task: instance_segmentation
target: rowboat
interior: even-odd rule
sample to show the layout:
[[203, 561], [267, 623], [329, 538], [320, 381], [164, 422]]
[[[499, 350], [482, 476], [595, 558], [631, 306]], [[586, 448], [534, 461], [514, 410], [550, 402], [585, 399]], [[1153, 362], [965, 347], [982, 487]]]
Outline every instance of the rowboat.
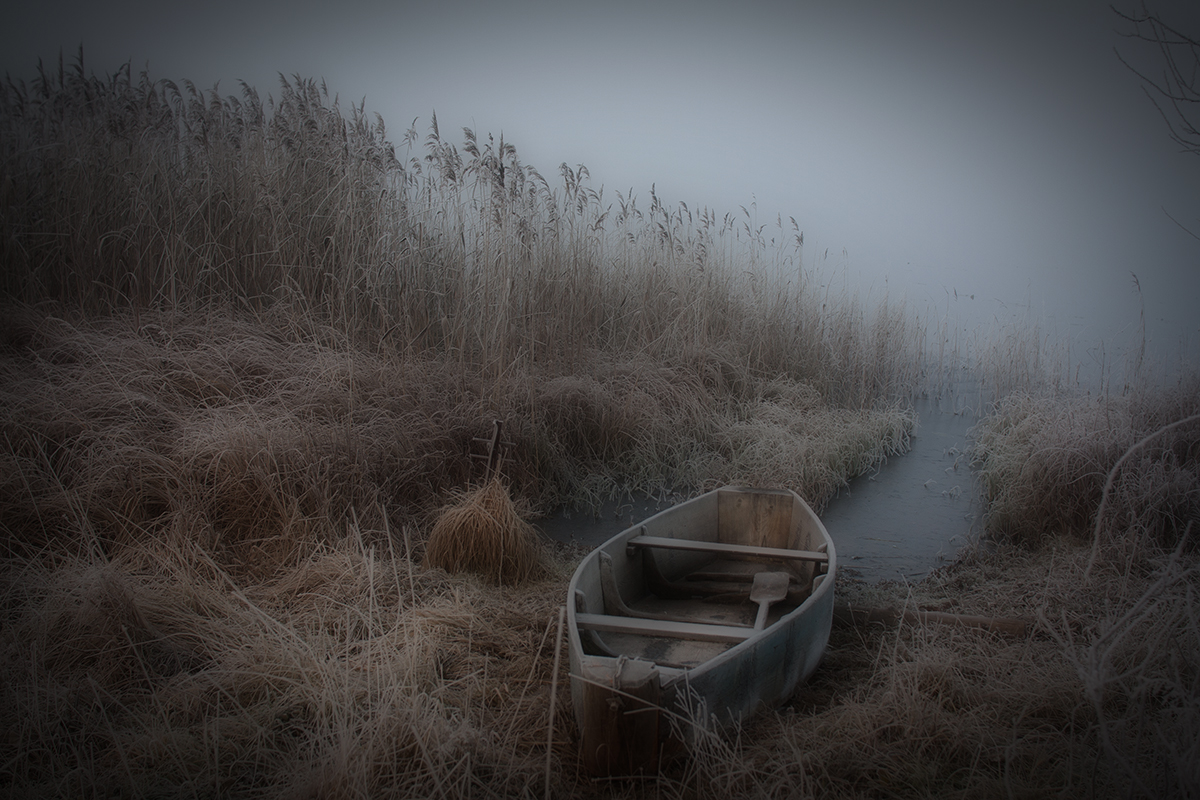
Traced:
[[584, 766], [595, 775], [652, 774], [664, 757], [695, 740], [785, 701], [818, 665], [828, 641], [834, 607], [835, 547], [821, 522], [805, 501], [792, 491], [727, 486], [669, 508], [616, 535], [588, 555], [577, 568], [568, 589], [567, 618], [572, 697]]

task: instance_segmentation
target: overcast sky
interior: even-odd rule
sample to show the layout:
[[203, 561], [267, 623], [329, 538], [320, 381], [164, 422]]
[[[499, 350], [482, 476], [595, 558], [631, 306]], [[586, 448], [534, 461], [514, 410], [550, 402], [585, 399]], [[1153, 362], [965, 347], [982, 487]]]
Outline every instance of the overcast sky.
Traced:
[[[1192, 353], [1200, 342], [1200, 243], [1171, 222], [1168, 213], [1200, 233], [1200, 157], [1179, 153], [1158, 113], [1112, 49], [1133, 47], [1116, 34], [1121, 22], [1105, 2], [549, 2], [212, 2], [186, 7], [163, 2], [50, 2], [9, 10], [0, 37], [0, 66], [15, 79], [32, 77], [38, 58], [72, 57], [82, 42], [87, 69], [109, 74], [127, 60], [139, 71], [236, 94], [243, 79], [265, 94], [276, 93], [279, 72], [324, 79], [345, 105], [362, 100], [386, 120], [395, 142], [416, 116], [423, 135], [435, 109], [444, 136], [466, 126], [513, 142], [523, 160], [551, 177], [561, 162], [588, 165], [593, 184], [647, 198], [652, 182], [663, 200], [730, 212], [756, 201], [760, 223], [794, 215], [805, 233], [805, 265], [864, 294], [907, 298], [916, 309], [933, 305], [978, 325], [1031, 311], [1082, 349], [1101, 334], [1116, 348], [1136, 325], [1139, 308], [1131, 273], [1137, 274], [1155, 342], [1172, 348], [1186, 334]], [[1151, 5], [1200, 38], [1200, 4], [1175, 1]]]

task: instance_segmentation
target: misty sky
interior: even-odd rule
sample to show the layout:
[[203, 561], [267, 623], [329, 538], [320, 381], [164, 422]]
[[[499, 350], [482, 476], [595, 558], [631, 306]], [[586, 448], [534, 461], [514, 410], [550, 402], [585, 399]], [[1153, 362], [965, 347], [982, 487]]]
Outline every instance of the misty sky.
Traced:
[[[1075, 338], [1078, 353], [1102, 335], [1117, 350], [1137, 327], [1139, 302], [1130, 273], [1137, 273], [1153, 339], [1172, 351], [1184, 335], [1193, 355], [1200, 342], [1200, 244], [1168, 218], [1167, 212], [1200, 234], [1200, 156], [1181, 154], [1136, 77], [1117, 61], [1114, 45], [1138, 58], [1107, 2], [738, 2], [368, 2], [308, 3], [210, 2], [186, 9], [154, 2], [46, 2], [8, 11], [0, 39], [0, 66], [14, 79], [30, 79], [39, 59], [72, 58], [82, 42], [87, 68], [106, 75], [126, 61], [152, 75], [237, 93], [239, 79], [275, 94], [279, 73], [324, 79], [346, 107], [361, 100], [386, 120], [395, 142], [416, 116], [423, 135], [435, 109], [443, 135], [459, 142], [461, 126], [505, 136], [523, 159], [549, 177], [561, 162], [588, 165], [593, 184], [635, 193], [646, 205], [652, 182], [663, 200], [731, 212], [755, 202], [760, 224], [793, 215], [805, 233], [804, 263], [835, 283], [874, 297], [906, 297], [916, 311], [931, 307], [981, 326], [1032, 312], [1048, 332]], [[1152, 5], [1200, 38], [1200, 11], [1176, 0]]]

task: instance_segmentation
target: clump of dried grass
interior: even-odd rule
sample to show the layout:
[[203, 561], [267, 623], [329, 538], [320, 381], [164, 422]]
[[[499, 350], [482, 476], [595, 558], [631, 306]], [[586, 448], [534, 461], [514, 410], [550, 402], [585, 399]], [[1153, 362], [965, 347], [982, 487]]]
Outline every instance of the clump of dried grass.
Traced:
[[714, 432], [724, 463], [716, 469], [728, 483], [789, 486], [802, 493], [817, 511], [852, 477], [860, 475], [890, 458], [907, 452], [918, 421], [915, 412], [899, 406], [868, 412], [834, 408], [813, 400], [801, 387], [786, 392], [776, 381], [771, 387], [771, 395], [740, 406], [718, 417]]
[[522, 583], [537, 573], [540, 565], [540, 548], [536, 530], [521, 517], [505, 483], [499, 476], [494, 476], [481, 487], [462, 493], [440, 512], [433, 526], [426, 545], [425, 560], [426, 567], [439, 567], [451, 573], [470, 572], [478, 574], [499, 585], [512, 585]]
[[[1020, 392], [1006, 397], [975, 429], [974, 459], [988, 499], [988, 527], [991, 532], [1031, 542], [1065, 532], [1083, 537], [1093, 532], [1099, 512], [1106, 511], [1103, 526], [1119, 533], [1109, 543], [1123, 547], [1137, 540], [1172, 550], [1188, 520], [1200, 517], [1200, 420], [1180, 425], [1152, 438], [1122, 462], [1127, 450], [1159, 429], [1200, 413], [1200, 387], [1192, 378], [1168, 389], [1142, 389], [1120, 397], [1037, 397]], [[1119, 461], [1122, 467], [1113, 475], [1108, 500], [1101, 505], [1109, 475]], [[1145, 535], [1132, 538], [1124, 534], [1135, 527]]]

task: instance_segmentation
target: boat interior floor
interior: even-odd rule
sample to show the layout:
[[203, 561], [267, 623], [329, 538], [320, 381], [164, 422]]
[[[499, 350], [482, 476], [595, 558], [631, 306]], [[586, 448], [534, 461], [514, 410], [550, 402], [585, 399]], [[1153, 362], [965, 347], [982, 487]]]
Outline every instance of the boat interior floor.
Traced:
[[810, 584], [777, 563], [715, 558], [700, 569], [672, 582], [659, 573], [651, 555], [646, 553], [648, 591], [640, 597], [623, 597], [617, 587], [611, 557], [601, 553], [600, 565], [604, 615], [583, 615], [583, 626], [589, 635], [584, 637], [585, 648], [599, 655], [623, 655], [654, 661], [663, 666], [686, 668], [706, 662], [752, 635], [759, 606], [751, 600], [751, 587], [758, 572], [785, 572], [789, 580], [787, 594], [770, 605], [765, 622], [769, 625], [798, 607], [810, 594]]

